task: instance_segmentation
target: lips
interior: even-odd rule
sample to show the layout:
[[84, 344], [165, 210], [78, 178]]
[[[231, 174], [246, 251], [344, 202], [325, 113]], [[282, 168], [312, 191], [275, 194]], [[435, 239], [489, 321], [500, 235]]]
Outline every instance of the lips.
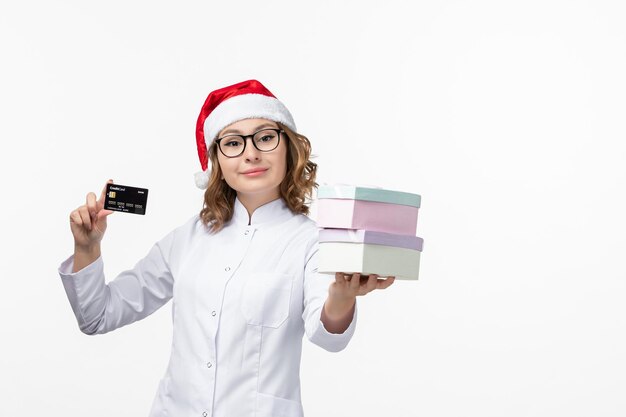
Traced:
[[248, 174], [258, 172], [262, 172], [267, 170], [267, 168], [256, 168], [258, 169], [253, 169], [243, 172], [243, 174]]

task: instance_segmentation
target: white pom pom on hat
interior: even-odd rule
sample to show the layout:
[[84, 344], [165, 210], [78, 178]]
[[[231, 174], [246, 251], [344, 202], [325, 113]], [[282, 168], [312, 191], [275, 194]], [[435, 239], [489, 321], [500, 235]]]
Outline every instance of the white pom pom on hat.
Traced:
[[208, 166], [207, 169], [203, 171], [199, 171], [195, 173], [194, 174], [195, 183], [198, 188], [202, 189], [206, 189], [208, 186], [209, 179], [211, 170]]
[[262, 118], [282, 123], [295, 132], [296, 126], [292, 116], [286, 107], [262, 84], [256, 80], [249, 80], [218, 89], [210, 93], [205, 101], [198, 118], [196, 126], [196, 138], [197, 148], [202, 170], [195, 173], [195, 181], [198, 188], [204, 189], [208, 187], [210, 172], [208, 150], [212, 141], [216, 139], [218, 133], [225, 127], [237, 121], [250, 118]]

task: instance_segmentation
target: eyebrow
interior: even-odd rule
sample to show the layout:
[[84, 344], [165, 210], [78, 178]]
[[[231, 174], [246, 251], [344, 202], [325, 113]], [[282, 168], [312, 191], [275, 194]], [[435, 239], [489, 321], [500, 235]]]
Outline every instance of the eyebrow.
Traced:
[[[236, 129], [228, 129], [222, 133], [222, 137], [223, 136], [230, 133], [237, 134], [241, 134], [242, 132]], [[255, 130], [256, 131], [260, 130], [261, 128], [270, 127], [274, 128], [275, 126], [269, 123], [264, 123], [262, 124], [257, 126]]]

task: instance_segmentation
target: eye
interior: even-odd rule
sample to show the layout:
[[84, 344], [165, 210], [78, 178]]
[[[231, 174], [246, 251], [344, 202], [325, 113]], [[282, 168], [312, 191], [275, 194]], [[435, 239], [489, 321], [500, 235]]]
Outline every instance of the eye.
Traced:
[[232, 141], [227, 141], [224, 145], [224, 146], [229, 147], [236, 147], [241, 145], [241, 142], [236, 140], [230, 140]]

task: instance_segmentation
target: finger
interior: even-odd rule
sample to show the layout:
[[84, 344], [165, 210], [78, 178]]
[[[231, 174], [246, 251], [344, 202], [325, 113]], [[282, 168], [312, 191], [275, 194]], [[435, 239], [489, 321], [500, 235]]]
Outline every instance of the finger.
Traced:
[[97, 220], [101, 220], [101, 219], [105, 218], [111, 214], [115, 212], [111, 210], [101, 209], [97, 214]]
[[354, 273], [351, 278], [349, 284], [351, 289], [355, 290], [355, 291], [359, 289], [360, 285], [360, 273]]
[[395, 280], [395, 277], [391, 276], [386, 279], [379, 282], [378, 283], [377, 289], [383, 289], [387, 288], [391, 285], [392, 285]]
[[352, 275], [349, 273], [344, 272], [340, 272], [343, 281], [340, 282], [343, 282], [345, 285], [345, 283], [350, 282]]
[[98, 201], [98, 208], [101, 209], [104, 207], [104, 203], [106, 194], [107, 185], [113, 183], [113, 179], [109, 179], [105, 185], [101, 193], [100, 199]]
[[81, 217], [77, 210], [75, 210], [71, 212], [70, 217], [70, 221], [74, 223], [79, 226], [82, 226], [83, 224], [82, 218]]
[[341, 284], [345, 283], [344, 273], [342, 272], [336, 272], [335, 275], [335, 281], [337, 284]]
[[365, 285], [367, 292], [370, 292], [377, 288], [378, 280], [378, 275], [376, 274], [370, 274], [368, 279]]
[[89, 230], [92, 230], [91, 219], [86, 206], [81, 206], [78, 210], [78, 212], [82, 220], [84, 227], [85, 227]]
[[96, 201], [96, 197], [94, 193], [93, 192], [89, 192], [86, 199], [87, 203], [88, 210], [91, 218], [95, 218], [97, 212]]

